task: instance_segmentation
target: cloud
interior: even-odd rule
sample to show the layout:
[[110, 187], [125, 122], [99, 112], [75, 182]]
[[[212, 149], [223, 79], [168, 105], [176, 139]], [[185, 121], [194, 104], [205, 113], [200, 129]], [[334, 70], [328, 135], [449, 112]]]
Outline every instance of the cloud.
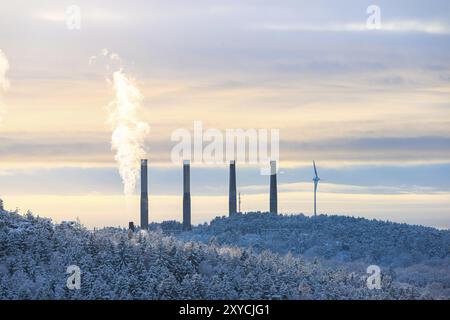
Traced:
[[12, 174], [11, 171], [5, 170], [0, 170], [0, 176], [8, 176]]
[[[405, 167], [399, 166], [370, 166], [324, 167], [320, 161], [318, 169], [322, 180], [319, 184], [319, 192], [326, 194], [355, 195], [438, 195], [450, 192], [450, 181], [446, 175], [450, 168], [450, 163], [439, 165], [425, 165]], [[11, 168], [6, 171], [0, 171], [2, 185], [9, 187], [3, 191], [9, 194], [67, 194], [76, 195], [96, 193], [105, 194], [122, 194], [122, 188], [121, 179], [114, 166], [106, 167], [77, 167], [44, 168]], [[220, 196], [226, 198], [228, 191], [228, 169], [225, 165], [217, 168], [210, 168], [203, 166], [194, 166], [191, 171], [192, 194], [196, 197]], [[165, 167], [158, 167], [150, 163], [149, 174], [152, 178], [149, 182], [149, 187], [152, 195], [164, 195], [177, 196], [182, 194], [182, 168], [178, 166]], [[313, 184], [311, 180], [313, 173], [312, 165], [296, 168], [282, 168], [278, 177], [280, 194], [311, 194]], [[268, 195], [268, 177], [259, 175], [259, 168], [249, 168], [241, 165], [237, 167], [238, 187], [244, 196], [255, 195]]]
[[[385, 195], [408, 194], [440, 194], [450, 191], [448, 190], [442, 190], [438, 188], [426, 186], [418, 186], [414, 185], [408, 186], [386, 186], [380, 185], [366, 186], [362, 186], [346, 184], [338, 184], [322, 182], [323, 183], [319, 183], [319, 192], [338, 194], [361, 194]], [[283, 193], [288, 192], [295, 192], [310, 193], [312, 189], [312, 183], [300, 182], [302, 183], [287, 183], [278, 185], [278, 191]], [[239, 190], [247, 194], [257, 194], [267, 192], [267, 186], [263, 185], [252, 185], [243, 187]]]
[[110, 156], [109, 138], [107, 134], [91, 133], [83, 133], [65, 134], [60, 132], [56, 133], [44, 133], [38, 132], [26, 133], [24, 132], [11, 134], [3, 132], [0, 136], [0, 153], [2, 156], [0, 160], [4, 167], [22, 167], [35, 165], [39, 167], [46, 166], [62, 166], [75, 163], [79, 166], [83, 163], [99, 164], [112, 163]]
[[422, 152], [443, 151], [443, 154], [447, 154], [444, 150], [450, 150], [450, 137], [442, 137], [424, 136], [422, 137], [358, 137], [352, 138], [350, 137], [330, 140], [302, 142], [294, 141], [287, 141], [281, 142], [282, 146], [291, 149], [310, 150], [327, 149], [346, 150], [359, 151], [375, 151], [379, 150], [386, 151], [398, 151], [402, 150], [407, 151]]
[[[342, 165], [350, 163], [371, 164], [377, 163], [404, 164], [447, 162], [450, 157], [450, 137], [435, 137], [431, 136], [417, 137], [352, 137], [338, 138], [294, 140], [295, 132], [291, 134], [282, 130], [280, 145], [280, 160], [290, 167], [309, 163], [313, 157], [329, 164]], [[110, 137], [108, 132], [84, 132], [72, 133], [54, 132], [46, 133], [33, 132], [29, 133], [0, 133], [0, 163], [18, 165], [27, 163], [27, 166], [45, 164], [49, 166], [90, 163], [99, 165], [113, 165], [110, 149], [108, 145]], [[151, 146], [151, 157], [152, 165], [165, 166], [171, 166], [170, 152], [175, 143], [169, 140], [171, 127], [158, 130], [158, 134], [146, 137], [142, 148], [147, 149]]]
[[450, 27], [448, 24], [439, 22], [428, 22], [409, 20], [400, 20], [398, 21], [389, 21], [381, 23], [381, 30], [391, 32], [413, 32], [433, 34], [440, 35], [446, 35], [450, 34]]
[[0, 48], [0, 88], [4, 90], [7, 90], [9, 87], [9, 82], [6, 76], [6, 74], [9, 69], [9, 63], [6, 57], [6, 56]]
[[[116, 12], [109, 11], [103, 8], [94, 8], [86, 6], [81, 6], [81, 19], [91, 22], [116, 22], [121, 21], [125, 18], [122, 15]], [[62, 22], [66, 21], [66, 16], [65, 7], [62, 6], [60, 10], [54, 10], [40, 11], [34, 14], [34, 18], [38, 20], [46, 21], [51, 22]]]
[[436, 35], [446, 35], [450, 34], [450, 27], [448, 24], [440, 22], [433, 22], [410, 20], [393, 20], [391, 21], [382, 21], [380, 29], [376, 30], [368, 29], [365, 23], [356, 22], [352, 23], [342, 23], [323, 25], [309, 24], [275, 23], [251, 25], [249, 29], [291, 32], [374, 32], [379, 31], [384, 32], [407, 33], [407, 32], [433, 34]]
[[[6, 74], [9, 69], [9, 63], [5, 55], [1, 49], [0, 50], [0, 91], [3, 90], [5, 91], [9, 89], [10, 83], [9, 85], [9, 80], [7, 79]], [[3, 110], [2, 101], [0, 100], [0, 125], [2, 121], [2, 116]], [[1, 99], [1, 91], [0, 93], [0, 97]]]

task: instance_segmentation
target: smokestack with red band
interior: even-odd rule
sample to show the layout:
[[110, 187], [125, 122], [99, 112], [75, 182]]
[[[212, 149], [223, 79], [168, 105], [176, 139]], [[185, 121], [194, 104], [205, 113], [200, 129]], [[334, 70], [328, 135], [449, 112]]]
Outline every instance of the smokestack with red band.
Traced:
[[140, 211], [141, 229], [147, 230], [148, 228], [148, 190], [147, 169], [147, 159], [142, 159], [141, 162], [141, 180], [140, 178], [141, 186]]
[[183, 230], [187, 231], [192, 229], [191, 228], [191, 207], [190, 184], [190, 162], [186, 159], [183, 164]]
[[270, 184], [270, 213], [275, 213], [276, 215], [278, 211], [277, 208], [277, 182], [276, 165], [276, 161], [271, 161], [270, 163], [271, 167]]
[[230, 163], [229, 184], [229, 216], [230, 216], [236, 213], [236, 184], [236, 167], [235, 160], [231, 160]]

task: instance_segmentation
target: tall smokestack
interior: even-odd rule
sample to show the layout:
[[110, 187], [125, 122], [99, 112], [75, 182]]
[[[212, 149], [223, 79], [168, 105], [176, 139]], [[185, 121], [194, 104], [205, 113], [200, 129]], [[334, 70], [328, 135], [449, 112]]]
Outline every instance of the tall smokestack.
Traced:
[[148, 228], [148, 190], [147, 169], [147, 159], [142, 159], [141, 162], [141, 180], [140, 178], [141, 186], [140, 211], [141, 229], [147, 230]]
[[277, 214], [278, 213], [277, 206], [277, 182], [276, 165], [276, 161], [271, 161], [270, 163], [271, 167], [270, 184], [270, 212], [273, 213]]
[[185, 160], [183, 164], [183, 230], [187, 230], [185, 231], [191, 230], [191, 208], [190, 185], [190, 164], [189, 160]]
[[237, 212], [236, 207], [236, 178], [236, 165], [235, 160], [231, 160], [230, 163], [229, 184], [229, 217]]

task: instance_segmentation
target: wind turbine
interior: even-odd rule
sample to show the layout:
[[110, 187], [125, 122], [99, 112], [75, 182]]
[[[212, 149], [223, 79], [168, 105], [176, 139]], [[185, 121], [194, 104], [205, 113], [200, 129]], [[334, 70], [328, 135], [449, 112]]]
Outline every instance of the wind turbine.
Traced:
[[315, 162], [313, 159], [313, 164], [315, 175], [314, 179], [313, 177], [314, 187], [314, 216], [318, 215], [317, 214], [316, 207], [316, 199], [317, 187], [320, 180], [320, 177], [319, 179], [316, 167]]

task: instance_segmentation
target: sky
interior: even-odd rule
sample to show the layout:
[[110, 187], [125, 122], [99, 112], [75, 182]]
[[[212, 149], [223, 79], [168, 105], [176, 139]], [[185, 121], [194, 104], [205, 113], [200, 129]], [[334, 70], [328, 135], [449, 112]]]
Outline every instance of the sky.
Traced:
[[[446, 0], [416, 1], [229, 1], [75, 1], [18, 1], [0, 4], [0, 49], [8, 61], [6, 77], [9, 86], [0, 86], [0, 195], [8, 209], [28, 210], [57, 221], [79, 219], [89, 227], [125, 225], [139, 218], [137, 189], [133, 196], [125, 196], [111, 144], [111, 128], [108, 122], [108, 105], [115, 98], [106, 67], [121, 68], [131, 78], [143, 97], [138, 118], [150, 126], [144, 145], [149, 161], [150, 221], [182, 220], [182, 168], [171, 161], [171, 133], [180, 128], [192, 130], [194, 121], [202, 121], [204, 127], [223, 131], [231, 128], [280, 129], [279, 212], [311, 215], [313, 207], [312, 159], [316, 161], [321, 179], [318, 196], [318, 213], [358, 216], [445, 228], [450, 228], [450, 5]], [[202, 223], [227, 213], [228, 172], [226, 164], [193, 164], [191, 173], [193, 224]], [[261, 175], [257, 166], [237, 163], [238, 190], [242, 195], [242, 211], [268, 211], [268, 177]], [[375, 4], [381, 9], [381, 29], [374, 30], [366, 28], [367, 8]], [[81, 9], [80, 29], [70, 30], [66, 23], [66, 10], [72, 4]], [[89, 62], [105, 48], [120, 55], [120, 67], [109, 61]]]

